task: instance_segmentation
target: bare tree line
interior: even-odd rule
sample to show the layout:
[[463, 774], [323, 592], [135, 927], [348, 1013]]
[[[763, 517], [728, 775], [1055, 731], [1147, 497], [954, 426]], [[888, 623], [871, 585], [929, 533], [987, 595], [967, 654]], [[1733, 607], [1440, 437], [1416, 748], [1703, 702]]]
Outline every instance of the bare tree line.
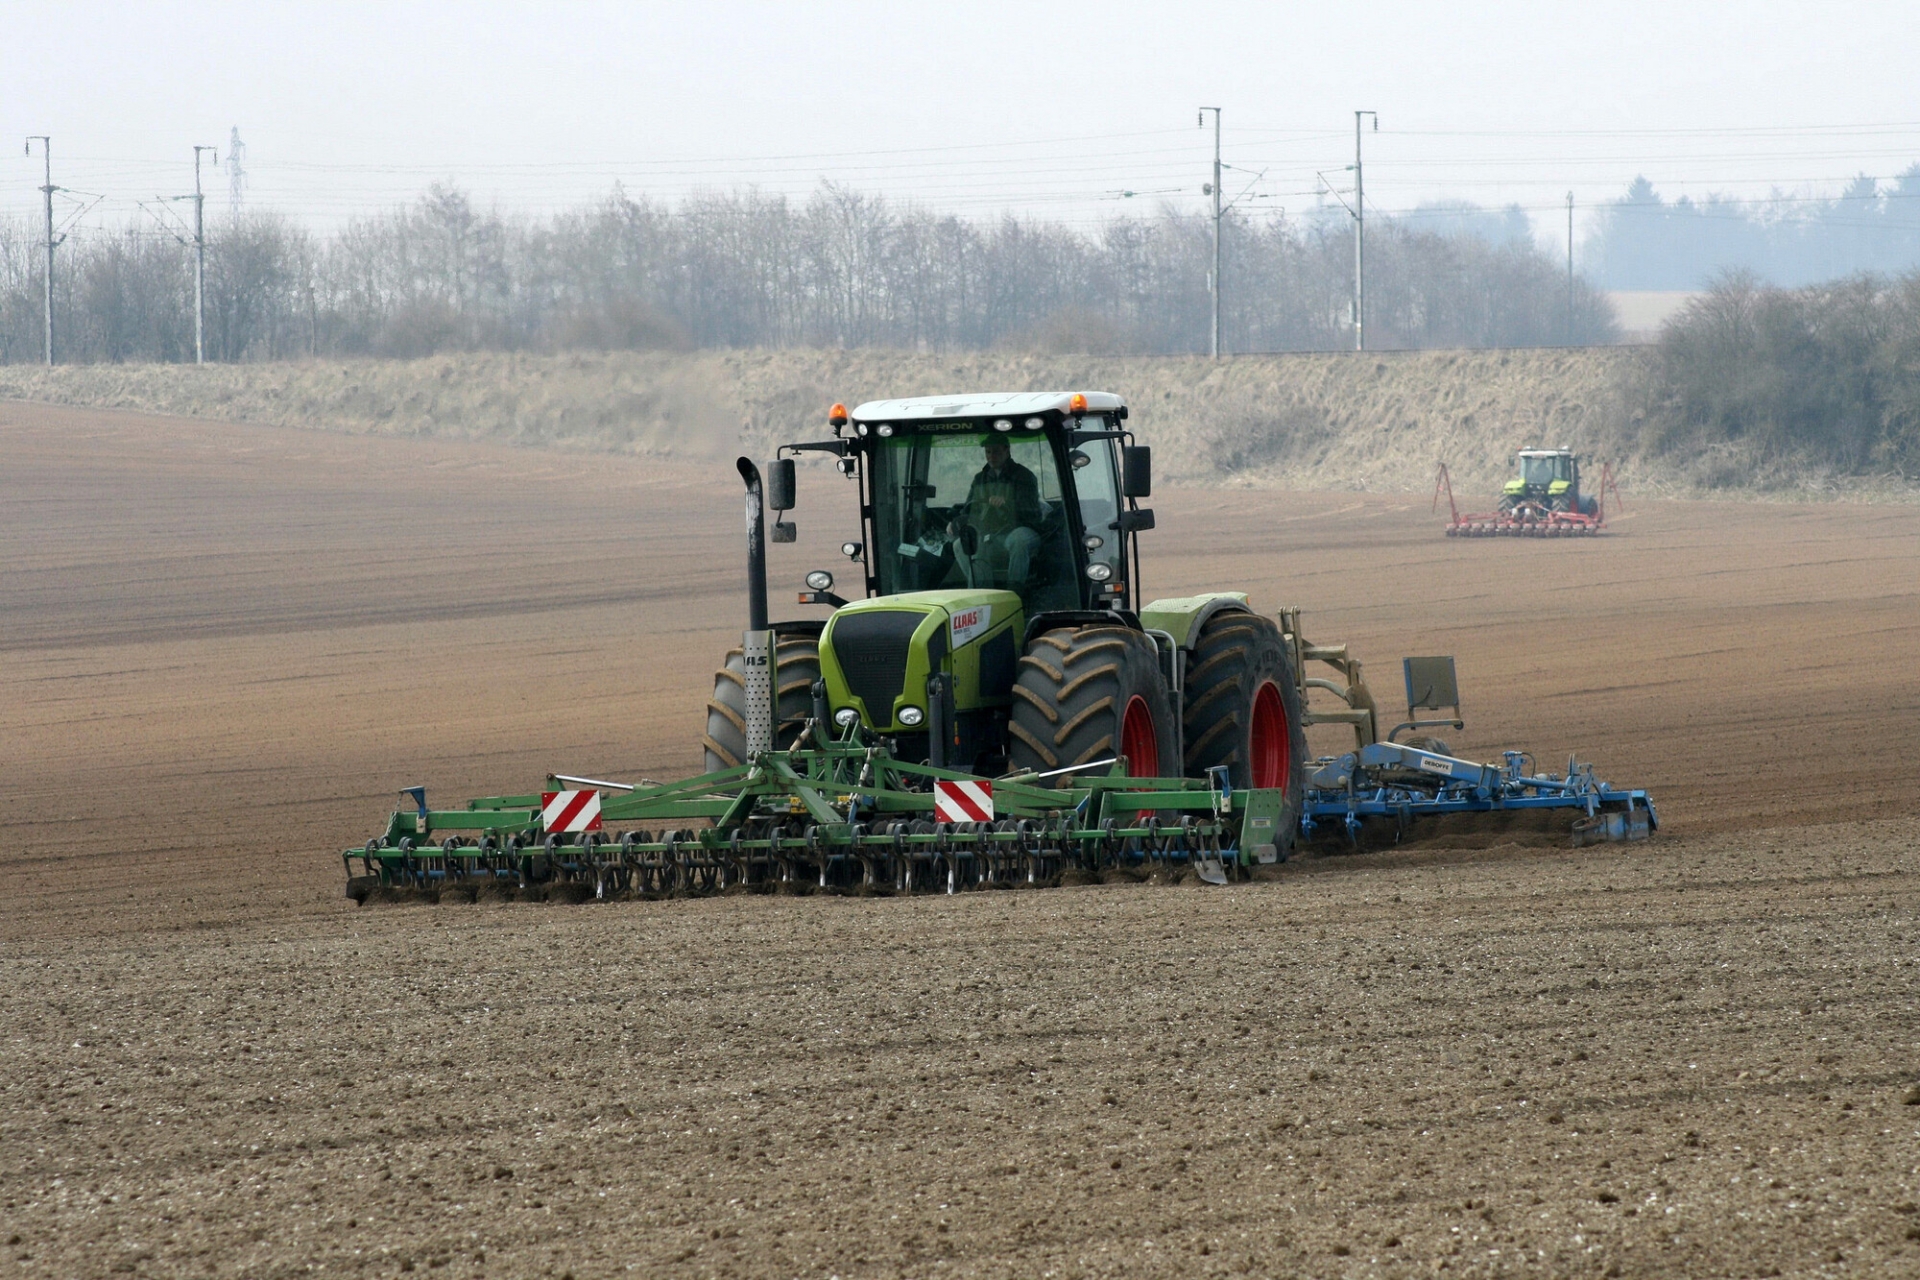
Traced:
[[[1035, 218], [977, 222], [829, 185], [802, 203], [749, 190], [694, 196], [675, 206], [616, 190], [600, 203], [535, 220], [482, 211], [460, 190], [436, 185], [412, 205], [353, 221], [333, 236], [316, 235], [285, 216], [256, 212], [209, 230], [207, 279], [209, 358], [227, 362], [319, 355], [419, 356], [443, 351], [792, 346], [1187, 353], [1206, 349], [1210, 224], [1173, 211], [1115, 220], [1090, 234]], [[1369, 221], [1369, 344], [1379, 347], [1517, 346], [1604, 342], [1618, 336], [1609, 304], [1582, 278], [1569, 287], [1562, 265], [1525, 236], [1440, 235], [1386, 218]], [[59, 252], [54, 306], [62, 361], [178, 361], [192, 359], [191, 252], [169, 237], [128, 227], [75, 235]], [[1229, 217], [1224, 228], [1223, 336], [1230, 351], [1342, 350], [1351, 344], [1351, 237], [1347, 220]], [[0, 221], [0, 361], [39, 359], [43, 278], [37, 227]]]
[[1741, 484], [1755, 462], [1822, 465], [1847, 474], [1920, 475], [1920, 271], [1894, 277], [1864, 274], [1789, 290], [1766, 285], [1751, 271], [1723, 275], [1665, 326], [1657, 352], [1652, 406], [1643, 437], [1656, 454], [1685, 457], [1728, 444], [1738, 447], [1720, 452], [1731, 474], [1707, 477], [1711, 483]]

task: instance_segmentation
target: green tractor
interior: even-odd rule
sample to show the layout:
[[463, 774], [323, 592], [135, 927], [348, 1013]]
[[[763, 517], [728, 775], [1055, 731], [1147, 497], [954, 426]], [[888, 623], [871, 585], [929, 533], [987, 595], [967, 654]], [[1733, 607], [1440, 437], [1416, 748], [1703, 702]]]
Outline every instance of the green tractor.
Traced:
[[1582, 493], [1580, 481], [1580, 459], [1569, 449], [1522, 449], [1514, 457], [1520, 473], [1505, 484], [1500, 504], [1501, 512], [1512, 513], [1526, 505], [1546, 511], [1596, 517], [1599, 511], [1598, 496]]
[[[744, 457], [738, 465], [747, 487], [749, 629], [717, 674], [703, 741], [709, 772], [740, 766], [764, 751], [793, 747], [813, 723], [845, 738], [875, 742], [896, 759], [992, 777], [1035, 774], [1067, 787], [1075, 774], [1229, 779], [1233, 788], [1283, 789], [1290, 813], [1298, 813], [1307, 758], [1295, 662], [1279, 624], [1252, 611], [1243, 592], [1215, 592], [1143, 602], [1138, 538], [1153, 526], [1150, 452], [1127, 431], [1128, 408], [1117, 394], [1088, 392], [963, 395], [876, 401], [829, 413], [834, 438], [781, 445], [765, 477]], [[797, 454], [826, 454], [858, 493], [861, 536], [842, 545], [858, 589], [841, 596], [829, 569], [811, 571], [798, 602], [831, 609], [825, 619], [767, 621], [764, 506], [776, 511], [772, 542], [793, 542]]]

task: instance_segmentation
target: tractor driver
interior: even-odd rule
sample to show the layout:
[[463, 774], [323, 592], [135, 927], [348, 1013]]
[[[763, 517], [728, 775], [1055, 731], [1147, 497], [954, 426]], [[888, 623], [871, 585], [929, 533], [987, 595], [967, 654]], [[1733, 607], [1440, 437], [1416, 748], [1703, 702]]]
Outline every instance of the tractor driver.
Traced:
[[985, 464], [974, 477], [967, 497], [964, 520], [981, 535], [981, 550], [993, 545], [1005, 550], [1006, 583], [1017, 590], [1024, 587], [1030, 572], [1032, 556], [1040, 541], [1038, 529], [1044, 518], [1037, 479], [1031, 470], [1012, 460], [1009, 440], [998, 434], [986, 437], [984, 444]]

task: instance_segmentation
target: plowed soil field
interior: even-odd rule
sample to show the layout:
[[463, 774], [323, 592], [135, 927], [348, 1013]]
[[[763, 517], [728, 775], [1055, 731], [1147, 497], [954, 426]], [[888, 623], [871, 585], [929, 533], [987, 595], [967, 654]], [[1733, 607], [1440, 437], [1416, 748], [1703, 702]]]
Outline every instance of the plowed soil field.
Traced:
[[[1144, 569], [1150, 592], [1243, 587], [1261, 608], [1300, 604], [1314, 640], [1351, 642], [1390, 704], [1402, 654], [1455, 653], [1466, 699], [1462, 755], [1519, 747], [1654, 790], [1664, 830], [1646, 846], [1569, 850], [1547, 836], [1445, 835], [1387, 853], [1296, 860], [1275, 881], [1230, 887], [1120, 885], [915, 900], [757, 897], [586, 905], [351, 905], [337, 852], [378, 829], [400, 786], [423, 782], [436, 802], [536, 786], [549, 770], [623, 778], [691, 773], [711, 667], [744, 621], [738, 482], [728, 469], [0, 404], [0, 871], [0, 1275], [375, 1276], [1920, 1275], [1920, 507], [1634, 503], [1609, 537], [1580, 543], [1444, 540], [1424, 501], [1368, 495], [1165, 491]], [[801, 544], [775, 549], [776, 600], [853, 532], [845, 482], [815, 471], [802, 478]]]

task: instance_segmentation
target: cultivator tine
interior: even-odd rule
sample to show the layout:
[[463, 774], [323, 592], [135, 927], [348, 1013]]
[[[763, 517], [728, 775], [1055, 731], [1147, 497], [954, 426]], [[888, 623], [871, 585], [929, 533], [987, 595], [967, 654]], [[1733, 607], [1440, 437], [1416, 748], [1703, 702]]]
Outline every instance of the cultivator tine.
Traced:
[[1196, 858], [1193, 865], [1195, 873], [1203, 882], [1214, 885], [1224, 885], [1229, 882], [1225, 866], [1217, 855], [1209, 853]]

